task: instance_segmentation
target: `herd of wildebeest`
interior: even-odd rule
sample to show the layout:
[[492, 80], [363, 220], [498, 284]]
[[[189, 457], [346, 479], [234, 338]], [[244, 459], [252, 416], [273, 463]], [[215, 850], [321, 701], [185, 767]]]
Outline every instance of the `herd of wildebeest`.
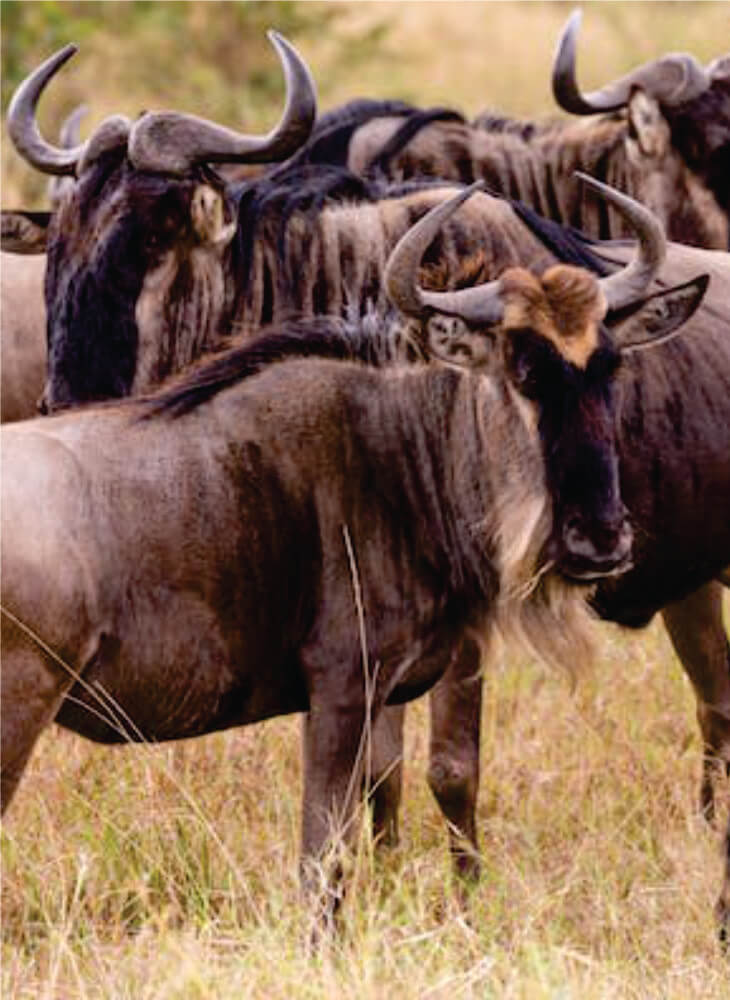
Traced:
[[[475, 813], [479, 774], [480, 675], [494, 633], [519, 636], [548, 661], [574, 664], [589, 653], [590, 616], [638, 628], [659, 612], [694, 689], [705, 752], [699, 806], [712, 819], [714, 781], [730, 760], [730, 651], [722, 620], [722, 589], [730, 579], [730, 55], [703, 67], [691, 55], [666, 55], [591, 93], [581, 94], [574, 71], [580, 14], [572, 15], [556, 48], [552, 92], [573, 119], [518, 121], [487, 111], [469, 123], [459, 111], [362, 98], [318, 116], [311, 73], [290, 43], [269, 32], [286, 77], [286, 105], [279, 124], [266, 136], [249, 135], [188, 114], [164, 111], [106, 118], [81, 142], [77, 114], [56, 145], [38, 129], [35, 105], [76, 48], [68, 45], [28, 75], [13, 95], [6, 124], [13, 145], [31, 167], [52, 177], [50, 212], [2, 211], [2, 796], [6, 807], [41, 731], [53, 721], [100, 743], [185, 738], [290, 712], [304, 712], [302, 882], [327, 921], [341, 892], [331, 841], [347, 842], [361, 789], [369, 795], [375, 834], [384, 844], [397, 838], [404, 704], [430, 690], [431, 728], [429, 783], [448, 823], [455, 871], [465, 879], [480, 874]], [[721, 937], [730, 925], [730, 832], [726, 874], [717, 909]]]

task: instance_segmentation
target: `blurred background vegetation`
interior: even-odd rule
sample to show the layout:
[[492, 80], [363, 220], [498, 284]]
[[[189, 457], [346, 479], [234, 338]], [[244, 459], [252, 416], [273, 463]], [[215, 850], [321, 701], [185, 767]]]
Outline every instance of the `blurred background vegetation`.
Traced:
[[[249, 129], [268, 128], [281, 106], [283, 82], [279, 64], [265, 35], [266, 29], [273, 26], [297, 45], [316, 78], [322, 110], [355, 96], [398, 97], [424, 105], [451, 105], [472, 114], [488, 106], [516, 115], [540, 115], [554, 110], [548, 82], [555, 39], [575, 3], [541, 2], [264, 2], [154, 2], [147, 0], [80, 2], [72, 0], [4, 0], [0, 5], [2, 41], [2, 116], [16, 84], [43, 59], [70, 40], [79, 44], [80, 51], [55, 80], [41, 102], [39, 117], [46, 134], [54, 137], [63, 118], [76, 104], [87, 103], [90, 111], [82, 126], [83, 136], [109, 113], [135, 115], [144, 108], [177, 108]], [[729, 47], [730, 4], [664, 2], [585, 3], [579, 51], [580, 79], [589, 87], [669, 50], [687, 50], [707, 61]], [[20, 161], [6, 140], [3, 121], [2, 203], [44, 208], [45, 180], [36, 176]]]

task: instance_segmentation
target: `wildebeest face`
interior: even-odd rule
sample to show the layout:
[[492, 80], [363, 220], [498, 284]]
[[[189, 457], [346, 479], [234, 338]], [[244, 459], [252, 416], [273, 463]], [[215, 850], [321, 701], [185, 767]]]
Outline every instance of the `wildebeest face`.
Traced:
[[180, 180], [133, 169], [122, 149], [107, 152], [84, 171], [55, 217], [49, 233], [46, 290], [49, 367], [44, 406], [50, 410], [61, 406], [144, 391], [198, 356], [218, 335], [225, 306], [223, 267], [224, 251], [234, 233], [233, 212], [214, 173], [201, 169]]
[[[680, 134], [680, 130], [671, 126], [669, 116], [673, 109], [663, 109], [656, 99], [641, 89], [635, 89], [627, 105], [627, 133], [625, 139], [628, 161], [637, 172], [637, 189], [644, 204], [666, 221], [668, 238], [676, 241], [704, 247], [723, 248], [728, 246], [728, 225], [727, 182], [723, 180], [725, 205], [722, 201], [723, 189], [711, 178], [713, 158], [708, 150], [700, 158], [688, 155], [687, 142]], [[691, 104], [707, 103], [708, 94]]]
[[617, 446], [617, 406], [615, 376], [620, 366], [620, 356], [600, 323], [607, 307], [596, 278], [578, 269], [560, 266], [551, 269], [539, 280], [526, 271], [515, 269], [503, 274], [504, 319], [500, 336], [506, 372], [515, 388], [533, 404], [544, 458], [546, 479], [553, 506], [553, 533], [547, 554], [567, 576], [577, 579], [589, 579], [628, 568], [631, 553], [632, 533], [619, 489]]

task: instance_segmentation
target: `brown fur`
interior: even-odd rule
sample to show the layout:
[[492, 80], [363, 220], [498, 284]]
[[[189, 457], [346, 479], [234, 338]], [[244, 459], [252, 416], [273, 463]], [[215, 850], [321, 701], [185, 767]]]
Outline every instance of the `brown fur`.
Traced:
[[538, 332], [552, 343], [565, 359], [583, 369], [598, 345], [598, 327], [606, 312], [606, 302], [597, 280], [583, 270], [560, 265], [549, 269], [539, 280], [524, 270], [512, 269], [502, 276], [501, 285], [505, 299], [505, 314], [503, 324], [505, 328], [530, 328]]

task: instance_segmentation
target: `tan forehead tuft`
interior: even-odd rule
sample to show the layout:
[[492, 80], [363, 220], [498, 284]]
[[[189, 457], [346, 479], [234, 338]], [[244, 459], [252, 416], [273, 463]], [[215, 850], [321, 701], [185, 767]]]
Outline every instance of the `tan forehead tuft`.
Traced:
[[606, 311], [606, 302], [597, 278], [583, 269], [566, 265], [556, 265], [547, 270], [540, 279], [522, 268], [512, 268], [504, 272], [500, 280], [505, 305], [504, 330], [528, 327], [549, 340], [566, 360], [579, 367], [585, 367], [591, 355], [598, 345], [598, 326]]

